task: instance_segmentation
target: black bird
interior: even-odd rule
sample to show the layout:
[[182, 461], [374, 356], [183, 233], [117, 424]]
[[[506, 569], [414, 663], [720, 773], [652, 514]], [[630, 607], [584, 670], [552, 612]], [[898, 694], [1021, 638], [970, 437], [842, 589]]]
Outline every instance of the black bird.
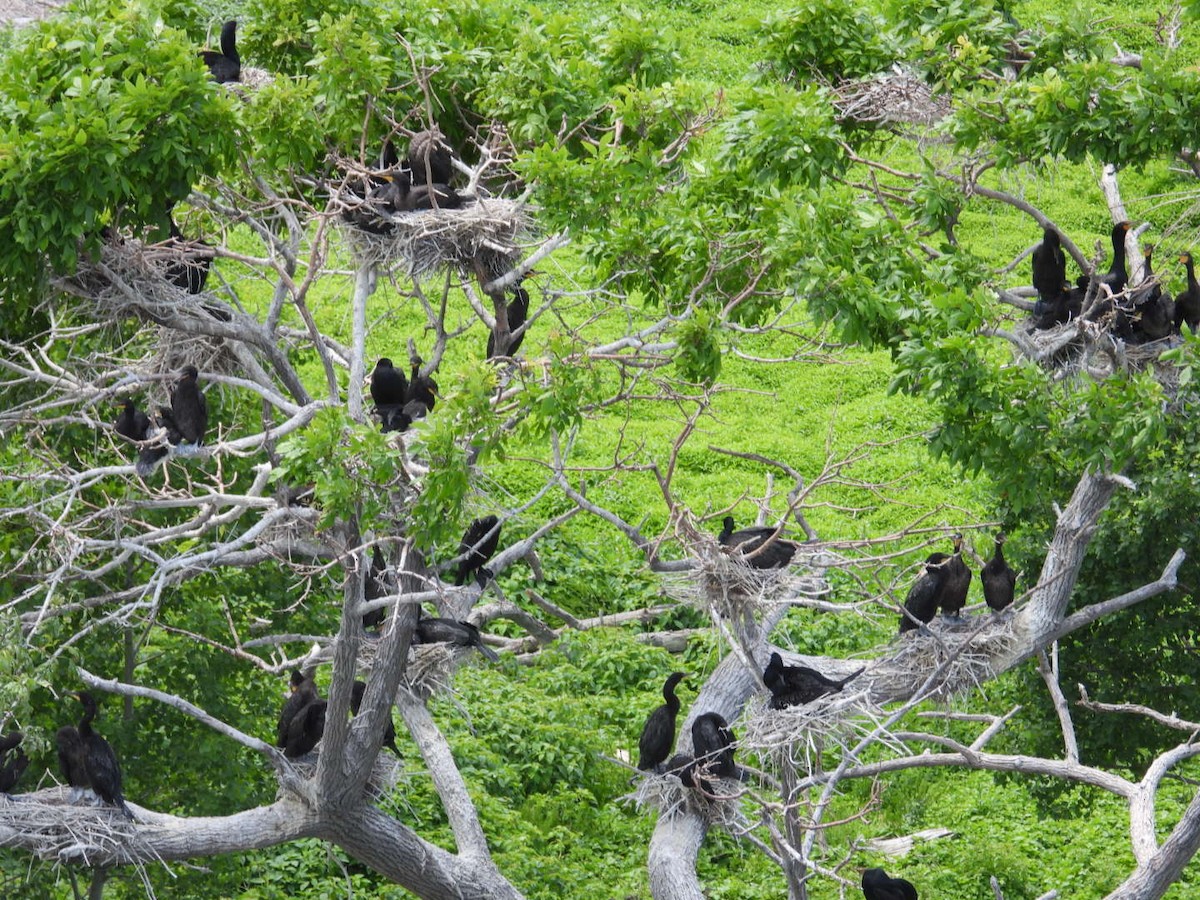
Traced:
[[11, 793], [21, 775], [29, 765], [29, 759], [19, 746], [23, 740], [24, 734], [19, 731], [14, 731], [0, 738], [0, 793], [7, 794]]
[[998, 532], [994, 537], [995, 544], [994, 555], [981, 571], [981, 580], [986, 603], [993, 610], [1000, 611], [1011, 605], [1014, 599], [1016, 574], [1008, 565], [1003, 554], [1003, 545], [1007, 539], [1003, 532]]
[[[515, 356], [525, 337], [525, 332], [512, 336], [523, 326], [527, 319], [530, 300], [528, 292], [519, 285], [514, 288], [512, 300], [507, 303], [507, 312], [508, 328], [510, 336], [509, 345], [505, 353], [500, 355], [511, 357]], [[494, 331], [489, 333], [486, 358], [490, 359], [497, 355], [495, 351], [496, 335]]]
[[725, 719], [719, 713], [709, 712], [699, 716], [693, 721], [691, 729], [693, 744], [693, 752], [697, 768], [710, 778], [738, 778], [738, 770], [734, 760], [736, 738]]
[[122, 410], [115, 424], [115, 429], [118, 434], [132, 442], [140, 442], [146, 440], [150, 425], [150, 420], [146, 413], [137, 408], [131, 398], [126, 398], [123, 402]]
[[458, 647], [475, 647], [488, 659], [493, 662], [499, 662], [499, 656], [482, 642], [482, 638], [478, 628], [471, 623], [442, 618], [428, 618], [421, 615], [415, 627], [412, 639], [412, 643], [445, 643]]
[[[392, 593], [386, 581], [386, 563], [377, 544], [373, 549], [371, 566], [364, 587], [364, 599], [368, 601], [379, 599]], [[362, 621], [364, 629], [376, 628], [380, 626], [386, 617], [387, 609], [382, 607], [363, 614]]]
[[[438, 386], [435, 380], [428, 375], [421, 374], [419, 362], [413, 362], [406, 395], [406, 404], [416, 402], [423, 405], [427, 411], [432, 411], [436, 402], [436, 393]], [[414, 415], [412, 419], [423, 417]]]
[[699, 787], [696, 777], [696, 763], [693, 757], [682, 753], [678, 753], [671, 757], [664, 765], [664, 774], [675, 774], [685, 786], [695, 788]]
[[71, 789], [70, 794], [70, 802], [76, 802], [84, 790], [90, 790], [91, 786], [86, 767], [84, 745], [79, 733], [75, 726], [68, 725], [60, 727], [56, 733], [57, 752], [62, 773]]
[[904, 610], [901, 614], [899, 629], [900, 634], [919, 628], [921, 624], [928, 624], [936, 615], [941, 587], [945, 572], [944, 563], [951, 557], [943, 553], [933, 553], [927, 557], [921, 574], [910, 588], [904, 604]]
[[834, 680], [809, 667], [785, 665], [779, 653], [773, 651], [763, 675], [764, 683], [771, 693], [770, 708], [779, 709], [806, 704], [823, 696], [841, 691], [844, 685], [865, 671], [865, 667], [842, 680]]
[[962, 558], [963, 535], [956, 533], [953, 537], [954, 554], [944, 563], [944, 574], [941, 582], [938, 603], [944, 616], [959, 617], [962, 609], [965, 605], [973, 573]]
[[85, 770], [92, 789], [104, 802], [116, 805], [129, 820], [135, 821], [135, 817], [126, 804], [122, 793], [122, 772], [116, 756], [110, 744], [92, 728], [92, 723], [97, 713], [97, 703], [89, 691], [78, 691], [74, 695], [84, 707], [84, 714], [78, 723], [78, 734], [83, 744]]
[[410, 140], [408, 154], [402, 164], [403, 168], [411, 172], [412, 184], [416, 186], [430, 184], [443, 186], [448, 185], [453, 175], [452, 156], [441, 132], [436, 128], [417, 132]]
[[[400, 752], [395, 742], [396, 733], [389, 709], [386, 719], [382, 746], [387, 747], [399, 758]], [[355, 716], [359, 713], [366, 688], [365, 682], [357, 679], [352, 686], [351, 711]]]
[[328, 701], [318, 698], [310, 701], [293, 716], [289, 724], [284, 753], [287, 758], [298, 758], [312, 751], [323, 736], [325, 724]]
[[179, 437], [179, 441], [199, 445], [207, 428], [208, 416], [206, 399], [197, 384], [198, 371], [194, 365], [187, 365], [181, 371], [179, 379], [171, 393], [171, 418]]
[[217, 83], [236, 82], [240, 80], [240, 59], [236, 45], [236, 34], [237, 24], [236, 20], [229, 20], [223, 24], [220, 37], [221, 52], [210, 50], [199, 51], [198, 55], [209, 69], [212, 77]]
[[426, 184], [414, 183], [413, 176], [409, 170], [402, 168], [393, 170], [388, 176], [390, 184], [382, 195], [384, 199], [394, 211], [399, 213], [435, 209], [459, 209], [470, 199], [460, 195], [444, 183], [432, 183]]
[[1200, 285], [1197, 281], [1193, 257], [1190, 252], [1184, 252], [1179, 256], [1179, 261], [1185, 264], [1187, 275], [1187, 289], [1176, 297], [1175, 318], [1175, 328], [1180, 331], [1182, 326], [1185, 322], [1194, 333], [1200, 328]]
[[464, 557], [459, 565], [454, 582], [456, 586], [462, 586], [473, 573], [481, 588], [493, 574], [483, 566], [493, 555], [497, 549], [501, 527], [497, 515], [489, 515], [474, 520], [467, 528], [460, 542], [457, 555]]
[[675, 740], [676, 720], [680, 707], [680, 702], [675, 693], [675, 689], [679, 682], [685, 678], [685, 672], [674, 672], [667, 677], [661, 694], [666, 702], [652, 711], [645, 721], [639, 741], [639, 757], [637, 768], [643, 771], [655, 771], [670, 755]]
[[725, 516], [722, 521], [723, 527], [717, 539], [721, 545], [736, 550], [744, 557], [744, 561], [750, 566], [757, 569], [768, 569], [781, 568], [790, 562], [796, 551], [796, 544], [778, 537], [772, 539], [778, 529], [770, 527], [759, 526], [736, 530], [733, 516]]
[[[167, 281], [190, 294], [199, 294], [205, 287], [214, 255], [202, 239], [192, 242], [183, 236], [170, 213], [168, 213], [170, 240], [168, 245], [178, 257], [167, 264], [164, 270], [164, 275]], [[199, 245], [199, 249], [192, 249], [191, 244]]]
[[370, 390], [372, 399], [382, 419], [382, 431], [404, 431], [407, 427], [407, 422], [400, 428], [400, 414], [406, 402], [408, 387], [408, 381], [402, 371], [395, 368], [390, 358], [381, 358], [377, 362], [370, 376]]
[[[1125, 235], [1131, 229], [1131, 223], [1124, 221], [1114, 225], [1111, 233], [1113, 256], [1109, 269], [1098, 281], [1097, 286], [1098, 293], [1088, 314], [1089, 320], [1097, 320], [1113, 311], [1114, 300], [1104, 294], [1103, 287], [1107, 286], [1112, 295], [1118, 295], [1125, 290], [1128, 283], [1128, 272], [1126, 262]], [[1121, 315], [1114, 324], [1114, 330], [1120, 330], [1121, 322]], [[1086, 287], [1088, 278], [1080, 277], [1081, 287]]]
[[299, 712], [311, 703], [320, 698], [312, 675], [305, 675], [298, 669], [293, 669], [290, 676], [289, 693], [281, 709], [277, 726], [276, 747], [286, 748], [291, 722]]
[[914, 886], [904, 878], [890, 878], [883, 869], [871, 868], [864, 871], [862, 877], [862, 888], [865, 900], [919, 900], [918, 894]]
[[1066, 280], [1066, 257], [1061, 245], [1061, 237], [1055, 229], [1047, 227], [1044, 231], [1043, 242], [1032, 252], [1032, 269], [1033, 285], [1041, 299], [1047, 302], [1052, 302], [1064, 293], [1067, 287]]
[[1144, 280], [1133, 293], [1132, 303], [1136, 314], [1136, 327], [1133, 334], [1137, 340], [1149, 342], [1167, 337], [1174, 327], [1175, 313], [1175, 305], [1169, 293], [1164, 291], [1160, 281], [1154, 277], [1152, 267], [1153, 245], [1147, 245], [1144, 249]]

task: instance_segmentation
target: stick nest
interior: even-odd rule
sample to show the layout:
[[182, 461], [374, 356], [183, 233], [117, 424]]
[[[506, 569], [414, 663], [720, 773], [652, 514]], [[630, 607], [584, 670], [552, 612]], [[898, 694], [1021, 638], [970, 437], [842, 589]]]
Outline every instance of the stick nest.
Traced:
[[676, 774], [639, 773], [640, 778], [634, 791], [623, 799], [633, 802], [639, 810], [654, 809], [662, 817], [693, 814], [701, 816], [708, 823], [736, 834], [748, 830], [749, 824], [738, 803], [742, 790], [740, 783], [733, 779], [712, 779], [706, 782], [706, 793], [684, 785]]
[[[853, 690], [848, 686], [843, 691], [823, 696], [809, 703], [778, 709], [769, 708], [767, 695], [759, 695], [748, 703], [742, 716], [742, 735], [739, 741], [739, 749], [759, 750], [763, 759], [782, 763], [782, 754], [794, 760], [798, 748], [811, 763], [804, 768], [810, 771], [822, 752], [835, 747], [847, 749], [859, 740], [874, 731], [877, 723], [885, 714], [873, 701], [869, 689]], [[868, 672], [858, 677], [867, 680]]]
[[839, 121], [860, 123], [934, 125], [951, 112], [950, 96], [946, 94], [935, 94], [929, 84], [915, 72], [900, 66], [894, 66], [890, 72], [878, 74], [866, 79], [845, 82], [830, 89], [832, 101]]
[[5, 846], [19, 846], [43, 860], [88, 866], [115, 857], [125, 862], [132, 862], [123, 851], [132, 842], [139, 841], [136, 823], [129, 822], [117, 808], [108, 805], [94, 806], [69, 803], [66, 788], [55, 787], [17, 795], [13, 798], [0, 797], [0, 832], [6, 832]]
[[936, 622], [929, 631], [914, 631], [899, 639], [898, 645], [890, 655], [877, 661], [869, 671], [871, 687], [876, 696], [910, 696], [920, 689], [935, 672], [942, 671], [927, 694], [930, 698], [950, 700], [975, 690], [984, 682], [997, 676], [992, 660], [1009, 656], [1018, 642], [1012, 633], [1010, 617], [989, 615], [968, 617], [961, 623]]

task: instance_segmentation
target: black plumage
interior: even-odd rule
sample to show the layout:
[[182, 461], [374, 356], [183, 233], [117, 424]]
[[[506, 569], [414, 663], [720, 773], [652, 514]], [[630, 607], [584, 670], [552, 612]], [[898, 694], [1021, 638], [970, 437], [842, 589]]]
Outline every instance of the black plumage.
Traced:
[[454, 582], [458, 586], [464, 585], [473, 574], [481, 588], [493, 574], [483, 566], [494, 554], [498, 545], [501, 527], [498, 517], [494, 515], [488, 515], [474, 520], [467, 528], [460, 542], [457, 555], [463, 557], [458, 567]]
[[512, 357], [516, 355], [525, 337], [525, 331], [515, 334], [525, 323], [527, 319], [530, 301], [530, 296], [524, 288], [518, 285], [513, 291], [513, 297], [506, 305], [509, 336], [509, 345], [503, 354], [496, 354], [496, 331], [489, 332], [486, 358], [490, 359], [497, 355]]
[[190, 241], [182, 235], [172, 216], [168, 213], [170, 240], [167, 245], [177, 257], [168, 262], [164, 270], [164, 277], [175, 286], [191, 294], [199, 294], [205, 287], [214, 255], [212, 251], [203, 240]]
[[725, 516], [722, 521], [723, 527], [718, 537], [718, 541], [721, 545], [737, 551], [748, 565], [757, 569], [771, 569], [783, 567], [790, 562], [796, 552], [796, 545], [790, 541], [777, 537], [775, 528], [759, 526], [736, 530], [733, 516]]
[[[427, 412], [433, 411], [436, 401], [437, 383], [431, 376], [421, 373], [419, 362], [413, 362], [406, 395], [406, 404], [418, 403], [424, 406]], [[413, 420], [424, 416], [412, 415]], [[417, 411], [410, 408], [409, 413]]]
[[696, 788], [698, 785], [695, 773], [696, 767], [695, 759], [690, 755], [679, 753], [671, 757], [663, 766], [663, 773], [677, 776], [685, 786]]
[[943, 565], [945, 571], [940, 584], [938, 603], [944, 616], [959, 617], [962, 609], [965, 605], [973, 573], [962, 558], [963, 536], [957, 532], [953, 537], [954, 552]]
[[1136, 340], [1147, 342], [1167, 337], [1174, 327], [1175, 313], [1175, 305], [1170, 295], [1162, 287], [1161, 283], [1154, 275], [1152, 267], [1153, 245], [1147, 245], [1144, 249], [1144, 260], [1143, 281], [1133, 293], [1132, 302], [1134, 308], [1135, 318], [1133, 333]]
[[[1114, 320], [1113, 330], [1118, 333], [1125, 329], [1125, 321], [1120, 299], [1116, 301], [1107, 294], [1118, 295], [1124, 291], [1128, 283], [1128, 273], [1126, 261], [1125, 236], [1132, 226], [1129, 222], [1123, 221], [1114, 225], [1111, 234], [1113, 253], [1112, 261], [1107, 272], [1097, 280], [1097, 294], [1088, 312], [1088, 320], [1098, 320], [1116, 311], [1117, 315]], [[1086, 285], [1087, 279], [1081, 278], [1081, 287]], [[1114, 309], [1114, 301], [1118, 305]]]
[[97, 713], [97, 703], [89, 691], [81, 691], [74, 694], [84, 708], [84, 714], [77, 725], [78, 733], [83, 745], [85, 770], [92, 789], [104, 802], [117, 806], [129, 821], [136, 820], [126, 804], [122, 792], [122, 773], [117, 757], [110, 744], [94, 730], [92, 723]]
[[1043, 241], [1032, 252], [1032, 269], [1033, 285], [1043, 301], [1052, 302], [1061, 296], [1067, 289], [1066, 276], [1066, 259], [1061, 243], [1061, 237], [1055, 229], [1047, 227], [1044, 231]]
[[410, 171], [413, 185], [435, 184], [444, 186], [449, 184], [453, 175], [452, 155], [440, 130], [435, 128], [415, 133], [410, 140], [408, 154], [402, 164], [405, 169]]
[[900, 634], [919, 628], [921, 624], [928, 624], [936, 615], [943, 577], [945, 572], [944, 564], [950, 557], [943, 553], [933, 553], [927, 557], [921, 574], [910, 588], [904, 604], [904, 610], [901, 614], [899, 629]]
[[1003, 532], [999, 532], [994, 536], [995, 547], [993, 556], [981, 571], [981, 579], [985, 601], [990, 608], [997, 611], [1007, 608], [1014, 601], [1016, 573], [1007, 565], [1002, 548], [1007, 538]]
[[884, 870], [877, 868], [871, 868], [864, 871], [862, 877], [862, 888], [865, 900], [919, 900], [918, 894], [914, 886], [905, 879], [889, 877]]
[[499, 655], [483, 643], [481, 634], [476, 626], [468, 622], [435, 617], [430, 619], [421, 615], [414, 629], [412, 642], [424, 644], [431, 643], [444, 643], [458, 647], [474, 647], [488, 659], [493, 662], [499, 662]]
[[691, 729], [693, 745], [693, 753], [697, 768], [707, 778], [738, 778], [738, 771], [734, 758], [736, 738], [725, 719], [719, 713], [709, 712], [696, 717], [693, 721]]
[[[397, 757], [401, 756], [395, 741], [396, 733], [389, 709], [386, 718], [386, 724], [382, 746], [389, 748]], [[355, 716], [359, 713], [366, 688], [365, 682], [357, 679], [352, 686], [351, 711]]]
[[844, 686], [863, 672], [865, 667], [841, 680], [830, 679], [814, 669], [804, 666], [785, 665], [779, 653], [773, 652], [763, 674], [764, 683], [772, 695], [768, 705], [773, 709], [782, 709], [793, 706], [806, 704], [823, 696], [841, 691]]
[[443, 210], [460, 208], [469, 201], [444, 183], [428, 183], [424, 184], [415, 182], [411, 171], [404, 168], [392, 170], [389, 176], [391, 188], [382, 195], [394, 211], [399, 213], [438, 209]]
[[29, 764], [29, 759], [20, 746], [24, 736], [22, 732], [14, 731], [0, 738], [0, 793], [7, 794], [11, 793], [18, 780]]
[[71, 802], [78, 800], [81, 792], [90, 789], [91, 784], [87, 774], [84, 745], [76, 726], [68, 725], [60, 727], [56, 733], [56, 744], [60, 768], [64, 778], [71, 789]]
[[1200, 330], [1200, 287], [1195, 274], [1194, 261], [1191, 252], [1183, 252], [1178, 259], [1185, 265], [1187, 276], [1187, 289], [1175, 298], [1175, 328], [1180, 331], [1185, 322], [1193, 332]]
[[643, 771], [656, 771], [659, 767], [670, 755], [675, 740], [676, 720], [680, 707], [680, 702], [675, 693], [675, 687], [686, 677], [684, 672], [675, 672], [668, 675], [661, 692], [666, 702], [654, 709], [646, 719], [639, 740], [639, 757], [637, 768]]
[[298, 669], [293, 669], [290, 676], [289, 692], [281, 709], [277, 725], [276, 746], [283, 748], [287, 747], [288, 736], [292, 721], [298, 713], [311, 703], [319, 699], [319, 695], [312, 674], [305, 675]]
[[137, 442], [146, 440], [150, 425], [150, 420], [146, 413], [136, 407], [131, 398], [126, 398], [123, 402], [122, 410], [115, 424], [115, 429], [118, 434], [130, 441]]
[[[380, 599], [392, 593], [386, 581], [387, 565], [377, 544], [373, 549], [371, 565], [364, 586], [364, 599], [368, 601]], [[381, 625], [386, 617], [387, 609], [382, 607], [363, 614], [362, 621], [364, 629], [377, 628]]]
[[236, 20], [229, 20], [223, 24], [220, 37], [220, 52], [209, 50], [198, 51], [198, 55], [209, 69], [212, 77], [217, 83], [236, 82], [240, 80], [240, 59], [236, 44], [236, 36], [237, 24]]
[[318, 698], [310, 701], [293, 716], [289, 724], [284, 753], [287, 758], [298, 758], [312, 751], [322, 738], [325, 725], [328, 701]]
[[198, 445], [202, 441], [207, 428], [208, 416], [206, 399], [199, 389], [197, 381], [198, 371], [194, 365], [187, 365], [182, 369], [178, 380], [171, 393], [171, 419], [180, 439], [171, 443], [185, 442]]
[[407, 401], [408, 381], [403, 372], [395, 368], [390, 358], [385, 357], [378, 360], [370, 376], [370, 393], [376, 409], [381, 418], [381, 430], [385, 432], [406, 430], [412, 419], [402, 421], [402, 411]]

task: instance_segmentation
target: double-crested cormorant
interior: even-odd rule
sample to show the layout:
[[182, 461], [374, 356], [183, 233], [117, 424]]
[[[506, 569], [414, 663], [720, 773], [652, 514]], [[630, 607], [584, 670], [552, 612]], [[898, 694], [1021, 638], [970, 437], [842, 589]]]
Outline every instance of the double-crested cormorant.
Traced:
[[207, 428], [208, 416], [206, 399], [197, 386], [198, 371], [195, 366], [190, 364], [182, 368], [179, 379], [171, 393], [171, 417], [181, 442], [200, 444]]
[[76, 726], [68, 725], [60, 727], [56, 733], [56, 743], [61, 772], [70, 787], [70, 802], [77, 802], [83, 791], [92, 788], [86, 769], [84, 745]]
[[1144, 249], [1144, 280], [1133, 293], [1132, 302], [1136, 319], [1132, 336], [1138, 341], [1154, 341], [1168, 336], [1174, 327], [1175, 305], [1169, 293], [1164, 291], [1160, 282], [1154, 276], [1152, 268], [1153, 245], [1147, 245]]
[[474, 520], [467, 528], [461, 540], [457, 555], [463, 557], [456, 574], [454, 583], [458, 586], [464, 585], [473, 573], [481, 588], [493, 574], [483, 566], [494, 554], [498, 545], [501, 526], [497, 515], [489, 515]]
[[1059, 234], [1054, 228], [1044, 228], [1043, 241], [1032, 252], [1032, 269], [1033, 285], [1042, 301], [1049, 304], [1058, 300], [1067, 289], [1066, 278], [1066, 261]]
[[284, 749], [287, 745], [290, 724], [297, 714], [312, 702], [320, 698], [312, 675], [305, 675], [298, 669], [293, 669], [290, 676], [289, 693], [281, 709], [277, 725], [276, 746]]
[[[427, 411], [432, 411], [436, 402], [437, 383], [431, 376], [421, 373], [419, 362], [413, 362], [406, 395], [406, 404], [418, 403], [424, 406]], [[414, 421], [419, 416], [413, 416]]]
[[410, 140], [408, 154], [403, 163], [403, 168], [410, 171], [413, 185], [448, 185], [453, 175], [452, 156], [441, 132], [436, 128], [417, 132]]
[[1003, 545], [1007, 539], [1003, 532], [998, 532], [994, 537], [995, 544], [994, 555], [981, 571], [981, 579], [985, 601], [990, 608], [999, 612], [1011, 605], [1014, 599], [1016, 574], [1008, 565], [1003, 554]]
[[[508, 347], [503, 356], [514, 357], [525, 337], [525, 331], [513, 336], [524, 324], [527, 320], [530, 298], [528, 292], [518, 284], [513, 291], [513, 296], [507, 305], [507, 319], [510, 338]], [[495, 351], [496, 336], [494, 331], [489, 333], [487, 344], [487, 354], [486, 358], [490, 359], [497, 355]]]
[[390, 174], [390, 189], [384, 195], [395, 212], [407, 212], [438, 209], [459, 209], [470, 199], [460, 195], [444, 183], [433, 183], [423, 184], [415, 182], [412, 173], [407, 168], [394, 169]]
[[[395, 742], [396, 734], [389, 709], [386, 718], [386, 723], [382, 745], [392, 751], [399, 758], [400, 752]], [[365, 682], [357, 679], [352, 686], [351, 711], [355, 716], [359, 713], [366, 688]]]
[[[167, 281], [191, 294], [199, 294], [205, 287], [213, 259], [213, 254], [204, 241], [191, 242], [183, 236], [170, 213], [168, 213], [169, 230], [171, 239], [170, 245], [178, 257], [167, 264], [164, 270], [164, 275]], [[190, 249], [189, 244], [198, 244], [201, 249]]]
[[936, 615], [941, 588], [945, 572], [944, 563], [951, 557], [943, 553], [933, 553], [927, 557], [921, 574], [910, 588], [904, 604], [904, 610], [901, 614], [899, 629], [900, 634], [919, 628], [921, 624], [928, 624]]
[[1175, 304], [1175, 326], [1178, 331], [1185, 322], [1193, 332], [1200, 330], [1200, 282], [1197, 281], [1193, 257], [1190, 252], [1184, 252], [1179, 256], [1179, 261], [1185, 264], [1187, 275], [1187, 289], [1176, 297]]
[[865, 900], [919, 900], [918, 894], [914, 886], [904, 878], [891, 878], [881, 868], [871, 868], [864, 871], [862, 877], [862, 888]]
[[[371, 566], [364, 585], [364, 599], [368, 601], [375, 600], [387, 596], [391, 593], [385, 580], [387, 567], [381, 551], [377, 545], [373, 547]], [[380, 626], [386, 617], [387, 609], [382, 607], [363, 614], [362, 621], [364, 629], [376, 628]]]
[[696, 717], [692, 724], [693, 753], [697, 768], [709, 778], [738, 778], [738, 770], [734, 760], [736, 738], [725, 719], [719, 713], [709, 712]]
[[217, 83], [234, 82], [240, 81], [240, 59], [236, 45], [236, 36], [237, 24], [236, 20], [229, 20], [223, 24], [220, 37], [221, 51], [203, 50], [197, 53], [209, 69], [212, 77]]
[[137, 408], [131, 398], [126, 398], [123, 402], [122, 410], [115, 424], [115, 429], [118, 434], [130, 441], [137, 442], [146, 440], [150, 425], [150, 420], [146, 413]]
[[694, 757], [681, 753], [672, 756], [663, 766], [663, 773], [677, 776], [685, 786], [695, 788], [699, 786], [696, 779], [696, 763]]
[[21, 731], [14, 731], [0, 738], [0, 793], [7, 794], [11, 793], [21, 775], [29, 765], [29, 759], [19, 746], [25, 737]]
[[[1098, 279], [1096, 296], [1088, 313], [1089, 320], [1098, 320], [1114, 311], [1114, 300], [1105, 294], [1105, 286], [1114, 297], [1124, 291], [1128, 283], [1128, 272], [1126, 262], [1125, 235], [1131, 229], [1131, 223], [1124, 221], [1114, 225], [1111, 234], [1113, 257], [1108, 271]], [[1079, 285], [1085, 288], [1089, 279], [1081, 276]], [[1119, 328], [1122, 322], [1116, 321], [1114, 327]]]
[[408, 382], [402, 371], [395, 368], [390, 358], [385, 357], [378, 360], [370, 376], [370, 392], [377, 411], [381, 415], [382, 431], [405, 431], [410, 421], [402, 421], [402, 411], [407, 400]]
[[287, 758], [298, 758], [312, 751], [323, 736], [328, 701], [318, 698], [310, 701], [293, 716], [289, 724], [284, 753]]
[[736, 530], [733, 516], [725, 516], [722, 521], [723, 527], [718, 537], [719, 543], [740, 553], [748, 565], [757, 569], [771, 569], [783, 567], [789, 563], [794, 555], [796, 548], [795, 544], [789, 541], [775, 536], [778, 529], [770, 527], [759, 526]]
[[78, 725], [78, 733], [83, 745], [85, 770], [92, 789], [104, 802], [116, 805], [130, 821], [136, 819], [125, 803], [122, 790], [122, 773], [116, 755], [107, 741], [93, 729], [92, 723], [97, 713], [97, 703], [89, 691], [78, 691], [74, 695], [84, 707], [84, 713]]
[[779, 653], [773, 652], [763, 674], [764, 683], [771, 693], [770, 708], [779, 709], [806, 704], [823, 696], [841, 691], [844, 685], [862, 673], [865, 667], [841, 680], [834, 680], [809, 667], [785, 665]]
[[443, 618], [428, 618], [421, 615], [415, 627], [412, 638], [412, 643], [444, 643], [458, 647], [475, 647], [488, 659], [493, 662], [499, 662], [499, 655], [484, 644], [478, 628], [471, 623]]
[[959, 617], [962, 609], [965, 605], [973, 573], [963, 560], [962, 555], [963, 535], [957, 532], [953, 537], [954, 554], [944, 564], [944, 574], [941, 581], [938, 602], [944, 616]]
[[639, 740], [639, 757], [637, 768], [643, 771], [655, 771], [670, 756], [675, 738], [676, 720], [680, 707], [680, 702], [675, 693], [675, 689], [679, 682], [685, 678], [685, 672], [672, 672], [666, 680], [662, 692], [665, 702], [650, 713], [645, 722]]

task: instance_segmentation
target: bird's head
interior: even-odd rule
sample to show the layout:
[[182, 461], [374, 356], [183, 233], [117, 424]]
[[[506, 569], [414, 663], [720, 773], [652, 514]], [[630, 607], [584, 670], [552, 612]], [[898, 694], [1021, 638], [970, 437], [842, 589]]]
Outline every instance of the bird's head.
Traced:
[[189, 364], [184, 366], [180, 372], [180, 381], [195, 381], [198, 377], [198, 369], [193, 365]]

